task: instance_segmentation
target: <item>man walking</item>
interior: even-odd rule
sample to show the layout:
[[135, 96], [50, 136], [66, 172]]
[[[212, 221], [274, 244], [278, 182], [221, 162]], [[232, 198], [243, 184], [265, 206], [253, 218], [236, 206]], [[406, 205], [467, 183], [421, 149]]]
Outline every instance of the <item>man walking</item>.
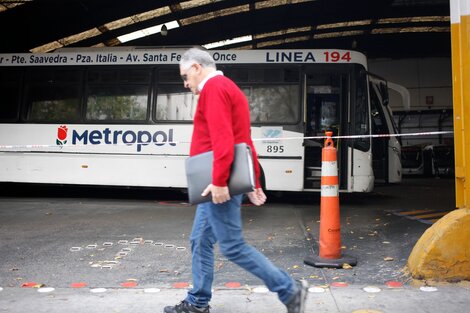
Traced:
[[241, 210], [242, 195], [230, 196], [227, 184], [234, 153], [234, 144], [245, 142], [252, 148], [257, 180], [255, 191], [248, 193], [248, 197], [253, 204], [259, 206], [265, 203], [266, 198], [259, 181], [260, 170], [255, 149], [250, 134], [250, 118], [248, 102], [244, 94], [236, 84], [218, 71], [214, 60], [208, 52], [197, 48], [191, 48], [183, 54], [179, 64], [180, 72], [185, 87], [199, 96], [195, 117], [190, 152], [191, 156], [212, 150], [214, 155], [212, 181], [203, 192], [203, 195], [211, 194], [212, 200], [198, 205], [190, 238], [192, 255], [192, 265], [193, 287], [188, 293], [185, 299], [175, 306], [164, 307], [164, 313], [209, 313], [209, 302], [211, 298], [214, 267], [214, 255], [213, 246], [217, 241], [223, 255], [249, 272], [261, 279], [272, 292], [276, 292], [281, 302], [286, 305], [288, 313], [303, 313], [307, 293], [307, 283], [303, 280], [295, 281], [285, 272], [274, 265], [260, 252], [245, 242], [242, 235]]

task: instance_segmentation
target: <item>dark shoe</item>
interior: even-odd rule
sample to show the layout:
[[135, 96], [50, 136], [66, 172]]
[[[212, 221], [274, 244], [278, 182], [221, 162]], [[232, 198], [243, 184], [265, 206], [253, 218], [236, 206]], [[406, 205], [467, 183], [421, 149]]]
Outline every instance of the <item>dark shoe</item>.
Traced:
[[205, 307], [197, 307], [183, 300], [178, 304], [174, 306], [166, 306], [164, 309], [164, 313], [210, 313], [209, 306]]
[[304, 280], [296, 280], [297, 291], [292, 297], [286, 305], [288, 313], [302, 313], [304, 312], [307, 293], [308, 289], [308, 285], [306, 281]]

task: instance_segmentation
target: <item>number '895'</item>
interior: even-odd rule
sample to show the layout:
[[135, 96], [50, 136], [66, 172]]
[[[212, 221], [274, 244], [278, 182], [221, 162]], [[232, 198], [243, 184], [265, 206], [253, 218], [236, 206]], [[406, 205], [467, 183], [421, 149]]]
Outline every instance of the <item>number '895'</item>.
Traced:
[[284, 151], [284, 146], [280, 145], [281, 146], [273, 145], [269, 145], [266, 147], [267, 149], [266, 151], [269, 153], [283, 153]]

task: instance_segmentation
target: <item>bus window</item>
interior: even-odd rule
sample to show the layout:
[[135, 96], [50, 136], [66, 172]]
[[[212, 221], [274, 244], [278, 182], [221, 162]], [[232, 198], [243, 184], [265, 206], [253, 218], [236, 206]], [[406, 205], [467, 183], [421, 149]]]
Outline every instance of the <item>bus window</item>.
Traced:
[[369, 134], [370, 129], [369, 124], [369, 110], [367, 92], [367, 84], [365, 72], [361, 70], [356, 69], [356, 79], [354, 80], [356, 84], [356, 93], [354, 111], [354, 125], [355, 135], [363, 135], [363, 137], [357, 138], [354, 139], [354, 148], [358, 149], [362, 151], [367, 151], [370, 149], [371, 141]]
[[148, 114], [149, 100], [150, 74], [149, 70], [136, 69], [124, 70], [100, 69], [102, 70], [90, 70], [87, 77], [88, 85], [86, 104], [86, 120], [91, 121], [146, 121]]
[[80, 82], [81, 76], [81, 71], [70, 69], [52, 69], [42, 70], [38, 69], [30, 71], [26, 82], [27, 86], [26, 105], [28, 109], [27, 120], [37, 122], [75, 122], [80, 120], [80, 92], [81, 86]]
[[337, 101], [331, 100], [332, 101], [324, 100], [321, 105], [320, 124], [320, 128], [324, 131], [338, 127], [339, 121], [337, 113]]
[[300, 121], [300, 90], [299, 86], [300, 78], [300, 72], [298, 67], [266, 68], [262, 67], [252, 68], [237, 68], [222, 66], [222, 69], [227, 77], [229, 77], [241, 87], [247, 97], [250, 108], [250, 117], [252, 123], [294, 124]]
[[144, 121], [147, 119], [148, 95], [148, 86], [122, 86], [118, 87], [110, 86], [90, 86], [88, 92], [86, 107], [86, 120], [91, 121], [113, 121], [111, 120], [122, 121], [126, 120], [133, 121]]
[[[298, 82], [295, 84], [291, 83], [299, 80], [299, 73], [298, 69], [294, 70], [282, 69], [267, 69], [259, 68], [255, 69], [239, 68], [228, 68], [221, 66], [227, 76], [239, 84], [247, 97], [249, 103], [251, 120], [253, 123], [296, 124], [299, 120], [300, 112], [299, 107], [300, 100], [299, 96], [300, 92]], [[160, 70], [158, 75], [156, 120], [161, 121], [192, 121], [194, 116], [198, 97], [193, 94], [183, 87], [180, 76], [175, 74], [177, 72], [173, 70]], [[178, 84], [174, 84], [176, 76]], [[283, 83], [287, 81], [290, 83]]]
[[[299, 118], [299, 111], [298, 107], [299, 99], [299, 90], [298, 86], [290, 86], [272, 85], [270, 86], [253, 86], [249, 87], [245, 86], [241, 87], [248, 99], [250, 109], [251, 121], [254, 123], [281, 123], [292, 124], [297, 122]], [[157, 101], [156, 120], [163, 121], [192, 121], [194, 117], [198, 97], [180, 86], [159, 84], [157, 88]]]
[[21, 81], [21, 71], [8, 69], [0, 72], [0, 92], [2, 99], [0, 109], [0, 122], [14, 122], [18, 120], [19, 114], [19, 100]]
[[[175, 69], [172, 65], [172, 69], [163, 69], [158, 71], [158, 80], [159, 82], [170, 83], [176, 83], [182, 86], [183, 84], [180, 74], [179, 70], [177, 68]], [[184, 88], [185, 87], [181, 88], [184, 89]]]
[[[379, 137], [373, 139], [373, 156], [374, 174], [376, 179], [387, 179], [388, 167], [388, 137]], [[372, 128], [372, 134], [381, 134], [385, 135], [388, 134], [388, 130], [385, 119], [379, 99], [375, 91], [371, 88], [371, 106]]]
[[327, 130], [329, 131], [333, 131], [334, 136], [339, 135], [340, 119], [340, 76], [338, 75], [317, 73], [308, 75], [307, 100], [307, 136], [323, 136]]
[[192, 121], [196, 110], [198, 96], [193, 94], [193, 93], [182, 87], [182, 84], [176, 85], [166, 85], [160, 84], [157, 89], [156, 118], [157, 121]]
[[92, 69], [89, 70], [87, 76], [87, 82], [90, 84], [102, 83], [103, 84], [112, 84], [114, 85], [118, 83], [125, 84], [149, 84], [150, 80], [151, 74], [150, 70], [146, 69], [137, 69], [99, 69], [98, 70]]
[[298, 122], [299, 118], [299, 87], [296, 85], [289, 86], [281, 85], [277, 85], [261, 86], [255, 85], [253, 86], [243, 86], [241, 87], [248, 99], [250, 110], [251, 122], [256, 123], [275, 123], [292, 124]]
[[380, 79], [374, 78], [371, 74], [371, 78], [369, 86], [370, 90], [370, 97], [372, 128], [371, 129], [373, 134], [385, 135], [382, 137], [373, 138], [372, 146], [373, 166], [376, 180], [383, 180], [387, 183], [393, 183], [401, 181], [402, 166], [401, 161], [401, 146], [400, 142], [394, 135], [396, 131], [392, 114], [388, 105], [384, 104], [388, 102], [388, 91], [385, 95], [381, 86], [385, 86]]
[[422, 147], [418, 146], [406, 146], [402, 147], [401, 154], [401, 158], [403, 173], [409, 175], [422, 175], [424, 172], [424, 164], [423, 151]]
[[300, 81], [299, 70], [297, 67], [287, 68], [276, 68], [272, 69], [260, 68], [228, 68], [225, 66], [221, 66], [222, 69], [225, 75], [229, 77], [236, 82], [240, 84], [247, 82], [270, 83], [278, 83], [282, 82], [291, 83], [297, 83]]
[[189, 91], [189, 89], [185, 88], [179, 72], [176, 67], [171, 69], [163, 69], [158, 71], [158, 79], [157, 87], [155, 119], [157, 121], [183, 121], [192, 122], [195, 112], [197, 104], [198, 96]]

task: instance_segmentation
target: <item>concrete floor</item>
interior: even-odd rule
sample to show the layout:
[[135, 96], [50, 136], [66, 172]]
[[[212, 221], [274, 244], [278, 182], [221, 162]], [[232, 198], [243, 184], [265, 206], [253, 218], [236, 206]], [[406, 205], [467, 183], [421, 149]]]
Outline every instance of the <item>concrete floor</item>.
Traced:
[[[162, 312], [165, 305], [174, 305], [184, 298], [191, 281], [188, 239], [195, 208], [187, 204], [185, 194], [170, 191], [87, 188], [14, 186], [2, 184], [0, 190], [0, 312], [22, 312], [51, 313], [74, 312], [101, 313], [106, 312], [147, 313]], [[407, 258], [416, 242], [431, 223], [429, 219], [417, 218], [415, 212], [432, 213], [454, 209], [454, 179], [408, 178], [399, 185], [378, 185], [372, 194], [341, 195], [341, 239], [344, 253], [357, 258], [357, 265], [350, 269], [331, 269], [311, 267], [302, 263], [306, 256], [318, 256], [319, 195], [284, 194], [282, 198], [270, 193], [268, 203], [262, 207], [243, 206], [245, 239], [264, 253], [271, 260], [297, 278], [305, 278], [310, 285], [305, 312], [344, 313], [375, 312], [383, 313], [458, 312], [467, 309], [470, 287], [468, 282], [434, 285], [430, 282], [411, 280], [406, 271]], [[247, 312], [270, 313], [286, 311], [273, 292], [262, 292], [262, 282], [231, 263], [217, 252], [215, 265], [216, 271], [211, 313], [234, 313]]]
[[[189, 244], [188, 240], [195, 208], [185, 202], [185, 196], [179, 193], [165, 191], [105, 189], [99, 188], [52, 188], [3, 185], [0, 198], [0, 287], [20, 287], [27, 281], [65, 289], [75, 282], [84, 282], [90, 287], [120, 288], [124, 282], [135, 281], [141, 288], [160, 287], [171, 287], [174, 283], [191, 283]], [[430, 225], [395, 214], [400, 211], [423, 210], [453, 210], [454, 204], [454, 179], [406, 178], [400, 185], [378, 185], [372, 194], [341, 195], [341, 239], [344, 253], [357, 258], [358, 265], [350, 269], [324, 269], [303, 264], [304, 257], [318, 254], [317, 246], [319, 223], [319, 195], [284, 194], [281, 198], [271, 194], [267, 204], [261, 207], [247, 205], [243, 207], [245, 239], [261, 251], [276, 264], [297, 278], [305, 278], [312, 285], [322, 285], [345, 281], [350, 284], [383, 284], [388, 281], [410, 282], [405, 269], [407, 259], [415, 243]], [[217, 250], [216, 259], [216, 271], [214, 287], [221, 287], [230, 282], [251, 286], [262, 285], [260, 281], [227, 260]]]

